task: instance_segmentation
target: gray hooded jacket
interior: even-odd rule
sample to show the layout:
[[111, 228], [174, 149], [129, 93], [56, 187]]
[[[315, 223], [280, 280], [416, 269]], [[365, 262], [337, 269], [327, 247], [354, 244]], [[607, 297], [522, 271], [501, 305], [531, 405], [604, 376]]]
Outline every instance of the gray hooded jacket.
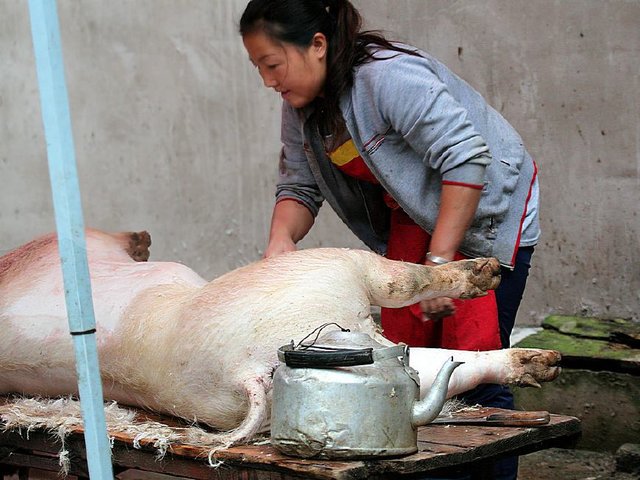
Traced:
[[[539, 236], [538, 215], [528, 221], [527, 233], [521, 243], [521, 230], [536, 173], [534, 163], [514, 128], [470, 86], [441, 63], [424, 52], [419, 57], [382, 49], [376, 55], [380, 59], [359, 66], [354, 72], [353, 86], [340, 98], [340, 105], [347, 129], [361, 157], [382, 186], [414, 221], [428, 232], [433, 232], [437, 218], [442, 183], [482, 186], [482, 195], [473, 221], [458, 250], [470, 256], [494, 256], [504, 265], [512, 268], [518, 245], [535, 245]], [[313, 107], [295, 109], [284, 101], [282, 115], [282, 151], [276, 195], [277, 201], [287, 198], [301, 202], [316, 216], [323, 199], [327, 200], [346, 225], [366, 244], [376, 252], [385, 253], [388, 234], [388, 209], [384, 208], [379, 186], [359, 181], [340, 172], [329, 160], [318, 127]]]

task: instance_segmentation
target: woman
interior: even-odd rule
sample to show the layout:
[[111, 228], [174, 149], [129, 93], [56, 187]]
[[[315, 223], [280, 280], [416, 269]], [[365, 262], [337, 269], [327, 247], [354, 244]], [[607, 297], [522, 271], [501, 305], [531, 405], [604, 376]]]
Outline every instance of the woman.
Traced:
[[[483, 298], [459, 302], [444, 297], [400, 310], [382, 310], [382, 323], [386, 337], [415, 346], [486, 350], [509, 346], [509, 338], [527, 278], [531, 254], [540, 234], [537, 214], [538, 194], [536, 167], [515, 130], [477, 92], [430, 55], [406, 45], [390, 42], [378, 33], [361, 31], [361, 16], [347, 0], [251, 0], [241, 18], [240, 30], [246, 50], [266, 85], [282, 95], [282, 148], [279, 179], [266, 257], [296, 249], [296, 243], [308, 233], [324, 198], [357, 236], [372, 249], [391, 258], [436, 265], [467, 257], [494, 256], [503, 264], [503, 277], [499, 290]], [[498, 386], [487, 386], [467, 395], [466, 401], [512, 409], [511, 392]]]

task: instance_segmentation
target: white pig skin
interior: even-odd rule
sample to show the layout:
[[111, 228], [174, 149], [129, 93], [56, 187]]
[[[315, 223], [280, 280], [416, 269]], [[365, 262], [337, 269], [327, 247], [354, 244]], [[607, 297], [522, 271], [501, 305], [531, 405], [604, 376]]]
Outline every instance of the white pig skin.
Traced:
[[[268, 419], [272, 372], [278, 366], [277, 348], [293, 340], [298, 341], [324, 322], [335, 322], [354, 331], [362, 331], [387, 344], [371, 320], [370, 305], [399, 307], [437, 296], [471, 298], [499, 285], [499, 266], [494, 259], [478, 259], [431, 267], [391, 261], [367, 251], [343, 249], [310, 249], [261, 260], [207, 282], [186, 266], [169, 262], [145, 262], [150, 242], [147, 232], [112, 234], [87, 230], [87, 244], [97, 329], [97, 340], [105, 398], [204, 423], [222, 431], [220, 441], [232, 442], [248, 440]], [[14, 393], [51, 396], [74, 394], [77, 390], [74, 357], [68, 325], [55, 235], [46, 235], [0, 258], [0, 394]], [[447, 356], [467, 362], [454, 372], [449, 387], [449, 397], [481, 383], [512, 383], [534, 385], [557, 377], [559, 354], [549, 351], [515, 349], [490, 352], [467, 352], [411, 348], [411, 365], [419, 371], [423, 395]]]

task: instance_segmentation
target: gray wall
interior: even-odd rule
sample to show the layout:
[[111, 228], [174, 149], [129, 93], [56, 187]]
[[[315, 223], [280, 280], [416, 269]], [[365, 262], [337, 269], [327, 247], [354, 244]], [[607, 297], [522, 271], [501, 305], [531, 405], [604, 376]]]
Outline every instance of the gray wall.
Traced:
[[[279, 98], [265, 89], [248, 60], [236, 31], [245, 0], [122, 0], [109, 2], [58, 0], [85, 224], [111, 231], [148, 229], [154, 240], [151, 258], [182, 261], [209, 279], [259, 257], [267, 239], [279, 145]], [[386, 0], [358, 0], [368, 27], [385, 29], [392, 38], [408, 41], [433, 53], [474, 86], [517, 127], [538, 164], [541, 182], [543, 238], [535, 254], [532, 275], [519, 318], [520, 324], [537, 324], [549, 312], [640, 318], [640, 218], [640, 74], [640, 0]], [[46, 159], [26, 1], [0, 0], [0, 253], [54, 228]], [[326, 206], [314, 230], [301, 246], [361, 246]]]

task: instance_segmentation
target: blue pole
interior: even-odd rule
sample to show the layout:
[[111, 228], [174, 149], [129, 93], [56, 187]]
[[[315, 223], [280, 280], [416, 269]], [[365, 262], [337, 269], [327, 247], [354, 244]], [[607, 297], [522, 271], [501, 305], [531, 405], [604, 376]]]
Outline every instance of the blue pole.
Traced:
[[103, 398], [95, 334], [95, 319], [92, 300], [80, 196], [62, 54], [58, 19], [55, 0], [29, 0], [31, 25], [45, 134], [58, 240], [64, 283], [67, 314], [75, 351], [78, 386], [84, 423], [85, 441], [90, 479], [113, 479], [110, 447], [104, 415]]

